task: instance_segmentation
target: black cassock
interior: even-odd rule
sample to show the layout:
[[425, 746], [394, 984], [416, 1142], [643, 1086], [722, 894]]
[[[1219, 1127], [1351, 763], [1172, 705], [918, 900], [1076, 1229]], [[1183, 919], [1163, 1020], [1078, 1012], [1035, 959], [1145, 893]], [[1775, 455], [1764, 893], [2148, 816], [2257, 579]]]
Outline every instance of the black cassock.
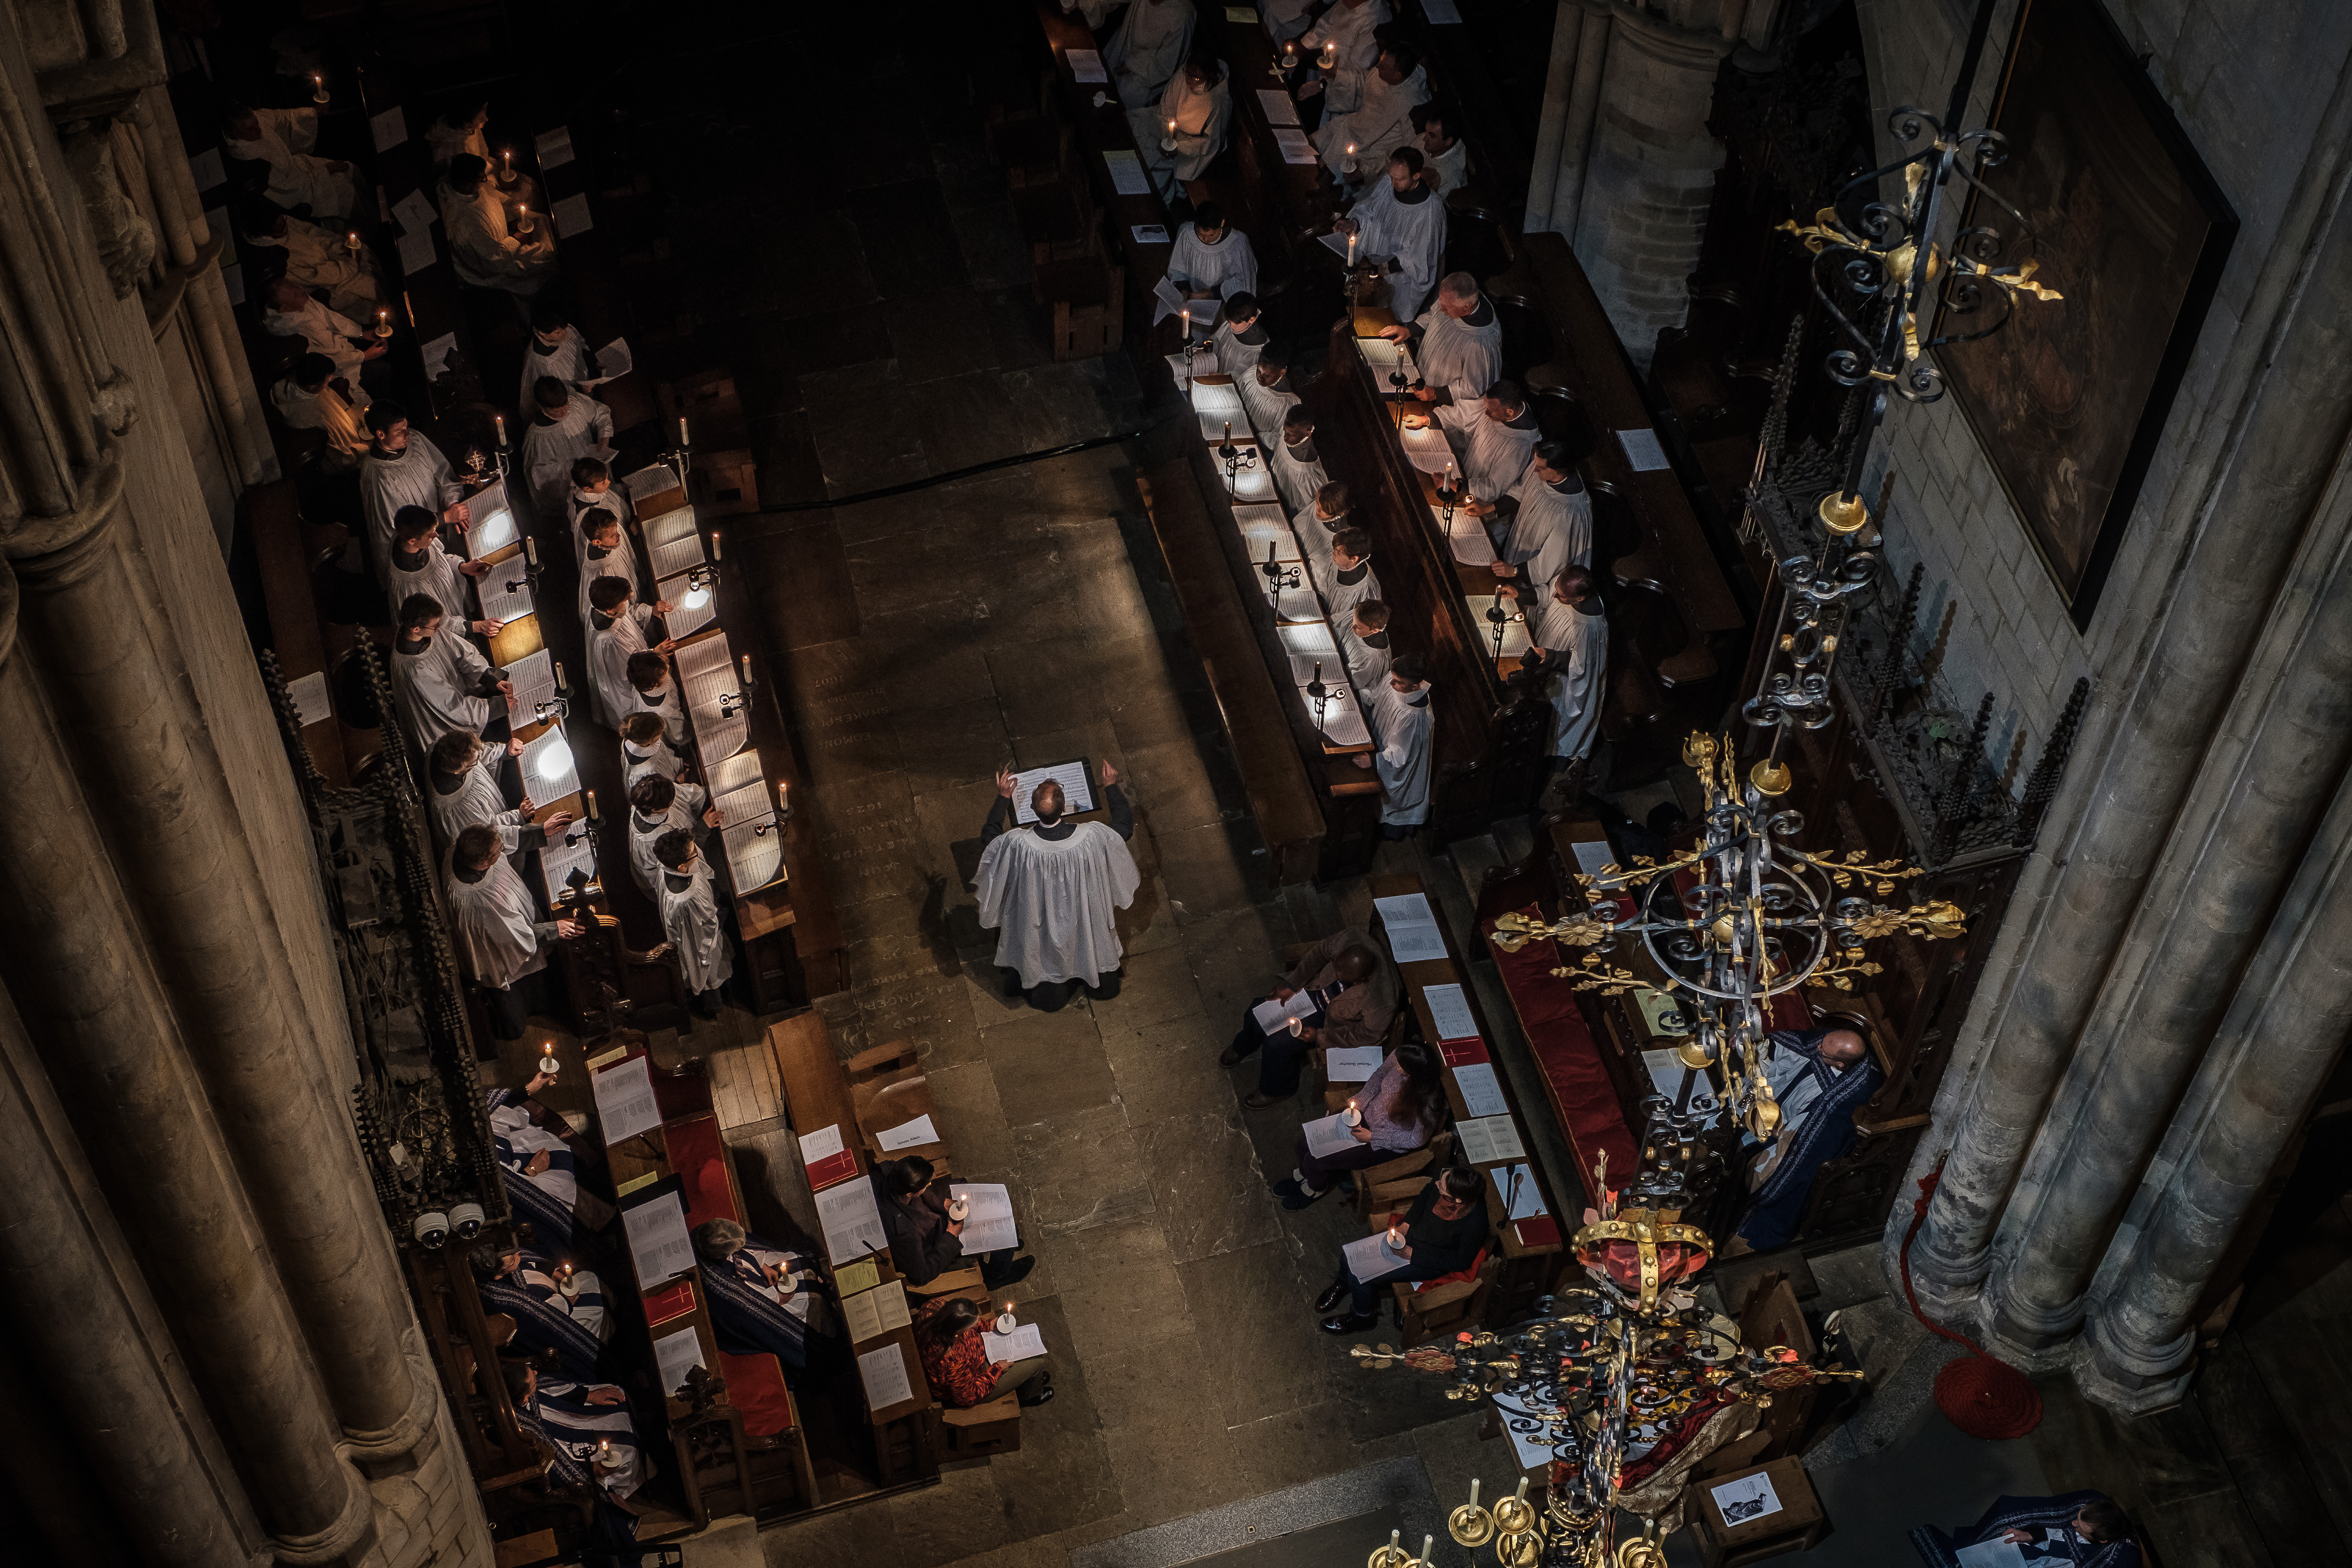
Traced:
[[1958, 1568], [1958, 1550], [1999, 1538], [2006, 1529], [2022, 1529], [2034, 1538], [2020, 1549], [2027, 1563], [2071, 1564], [2075, 1568], [2140, 1568], [2143, 1559], [2137, 1542], [2121, 1541], [2101, 1543], [2087, 1542], [2066, 1526], [2089, 1503], [2110, 1500], [2101, 1492], [2088, 1490], [2050, 1498], [2000, 1497], [1977, 1523], [1948, 1535], [1931, 1527], [1916, 1527], [1909, 1537], [1916, 1552], [1930, 1568]]
[[[728, 1354], [774, 1354], [782, 1364], [787, 1385], [797, 1393], [806, 1381], [826, 1384], [843, 1366], [845, 1348], [836, 1334], [809, 1326], [806, 1314], [825, 1312], [831, 1307], [831, 1291], [814, 1260], [752, 1237], [723, 1263], [704, 1262], [704, 1279], [714, 1337], [719, 1350]], [[772, 1263], [798, 1287], [789, 1303], [779, 1299], [776, 1288], [768, 1284], [762, 1267]]]

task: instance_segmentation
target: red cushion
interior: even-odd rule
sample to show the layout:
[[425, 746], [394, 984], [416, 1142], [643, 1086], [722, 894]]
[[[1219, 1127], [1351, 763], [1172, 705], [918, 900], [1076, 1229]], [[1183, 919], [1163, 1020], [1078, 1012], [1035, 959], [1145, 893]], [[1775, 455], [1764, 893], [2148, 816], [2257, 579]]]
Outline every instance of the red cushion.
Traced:
[[790, 1430], [793, 1424], [792, 1405], [779, 1359], [772, 1354], [736, 1355], [721, 1352], [721, 1373], [727, 1384], [729, 1401], [740, 1412], [747, 1435], [758, 1436], [774, 1436]]
[[[1570, 981], [1549, 973], [1559, 963], [1552, 942], [1539, 939], [1514, 953], [1489, 947], [1529, 1040], [1530, 1050], [1564, 1114], [1566, 1133], [1577, 1158], [1579, 1179], [1589, 1185], [1592, 1168], [1604, 1152], [1612, 1184], [1629, 1177], [1636, 1164], [1636, 1143]], [[1540, 911], [1532, 904], [1520, 912], [1540, 918]]]
[[741, 1222], [742, 1216], [728, 1177], [723, 1148], [715, 1117], [704, 1115], [669, 1122], [664, 1129], [669, 1163], [681, 1180], [689, 1228], [716, 1217]]

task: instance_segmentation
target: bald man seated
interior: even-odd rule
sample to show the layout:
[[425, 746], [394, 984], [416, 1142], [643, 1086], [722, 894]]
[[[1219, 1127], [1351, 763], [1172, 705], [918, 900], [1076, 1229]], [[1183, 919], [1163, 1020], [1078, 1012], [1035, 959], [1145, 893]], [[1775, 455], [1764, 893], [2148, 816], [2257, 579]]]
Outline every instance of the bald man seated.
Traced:
[[1749, 1200], [1737, 1230], [1738, 1250], [1764, 1251], [1790, 1242], [1802, 1224], [1812, 1183], [1822, 1165], [1850, 1152], [1857, 1134], [1853, 1116], [1874, 1098], [1885, 1078], [1862, 1035], [1850, 1028], [1772, 1033], [1765, 1074], [1782, 1111], [1780, 1125], [1768, 1143], [1743, 1133], [1743, 1143], [1748, 1153]]
[[[1244, 1104], [1257, 1110], [1297, 1094], [1302, 1059], [1314, 1047], [1380, 1047], [1396, 1013], [1401, 989], [1399, 975], [1367, 933], [1349, 928], [1327, 937], [1307, 951], [1270, 996], [1250, 1005], [1231, 1045], [1220, 1055], [1220, 1064], [1230, 1067], [1253, 1055], [1262, 1056], [1257, 1090], [1246, 1096]], [[1256, 1007], [1265, 1000], [1287, 1005], [1303, 999], [1296, 1016], [1266, 1030], [1257, 1021]]]

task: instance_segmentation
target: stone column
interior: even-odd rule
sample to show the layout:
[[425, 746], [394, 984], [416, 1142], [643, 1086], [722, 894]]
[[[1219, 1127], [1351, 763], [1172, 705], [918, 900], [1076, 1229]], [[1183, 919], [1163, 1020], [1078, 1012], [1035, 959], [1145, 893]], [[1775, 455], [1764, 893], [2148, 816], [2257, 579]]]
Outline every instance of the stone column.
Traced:
[[1522, 229], [1527, 232], [1549, 229], [1553, 190], [1556, 182], [1571, 84], [1583, 16], [1575, 0], [1558, 0], [1537, 138], [1530, 160], [1530, 179]]
[[[2048, 848], [2060, 866], [2022, 942], [2025, 955], [1990, 1025], [1991, 1040], [1953, 1126], [1944, 1173], [1911, 1260], [1923, 1303], [1943, 1317], [1975, 1319], [1992, 1258], [1992, 1241], [2028, 1151], [2081, 1037], [2239, 683], [2336, 464], [2352, 406], [2330, 331], [2309, 331], [2305, 323], [2335, 323], [2352, 309], [2352, 216], [2343, 210], [2352, 177], [2352, 83], [2339, 86], [2315, 133], [2295, 200], [2258, 278], [2228, 361], [2211, 384], [2242, 389], [2233, 405], [2214, 411], [2210, 466], [2183, 475], [2170, 505], [2193, 516], [2183, 561], [2154, 581], [2155, 604], [2114, 608], [2144, 619], [2147, 631], [2113, 655], [2093, 727], [2105, 737], [2081, 763], [2080, 810], [2064, 840]], [[2204, 984], [2226, 988], [2230, 973], [2200, 973]]]
[[2201, 1124], [2090, 1321], [2085, 1337], [2091, 1354], [2077, 1365], [2076, 1380], [2094, 1399], [2132, 1415], [2176, 1404], [2189, 1383], [2196, 1341], [2191, 1315], [2285, 1148], [2313, 1107], [2352, 1033], [2352, 789], [2340, 789], [2301, 872], [2290, 889], [2216, 1046], [2224, 1074], [2204, 1106]]
[[[1596, 125], [1577, 211], [1573, 246], [1631, 358], [1645, 374], [1662, 330], [1681, 325], [1687, 310], [1687, 279], [1699, 259], [1717, 173], [1726, 156], [1706, 127], [1721, 61], [1738, 46], [1717, 27], [1681, 26], [1663, 15], [1616, 4]], [[1718, 5], [1677, 6], [1712, 24]], [[1555, 225], [1562, 204], [1555, 197]]]
[[1549, 228], [1574, 239], [1580, 214], [1588, 165], [1613, 27], [1612, 16], [1605, 5], [1584, 0], [1580, 26], [1580, 39], [1566, 101], [1556, 178], [1549, 201]]

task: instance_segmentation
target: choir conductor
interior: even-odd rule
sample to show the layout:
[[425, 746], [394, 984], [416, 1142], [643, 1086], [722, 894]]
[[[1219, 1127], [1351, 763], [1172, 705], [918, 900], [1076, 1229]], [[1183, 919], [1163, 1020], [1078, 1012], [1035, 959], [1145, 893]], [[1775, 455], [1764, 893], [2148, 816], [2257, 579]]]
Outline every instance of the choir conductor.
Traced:
[[1014, 780], [1011, 771], [1000, 771], [995, 781], [999, 794], [982, 832], [983, 848], [976, 880], [981, 924], [1001, 931], [995, 960], [1036, 1009], [1052, 1013], [1066, 1005], [1074, 987], [1083, 984], [1093, 998], [1105, 1001], [1118, 994], [1122, 947], [1114, 926], [1114, 910], [1129, 906], [1140, 880], [1128, 842], [1133, 832], [1132, 809], [1117, 785], [1118, 772], [1106, 762], [1100, 774], [1110, 823], [1064, 821], [1066, 802], [1062, 786], [1050, 779], [1037, 785], [1030, 800], [1036, 822], [1026, 827], [1013, 826]]

